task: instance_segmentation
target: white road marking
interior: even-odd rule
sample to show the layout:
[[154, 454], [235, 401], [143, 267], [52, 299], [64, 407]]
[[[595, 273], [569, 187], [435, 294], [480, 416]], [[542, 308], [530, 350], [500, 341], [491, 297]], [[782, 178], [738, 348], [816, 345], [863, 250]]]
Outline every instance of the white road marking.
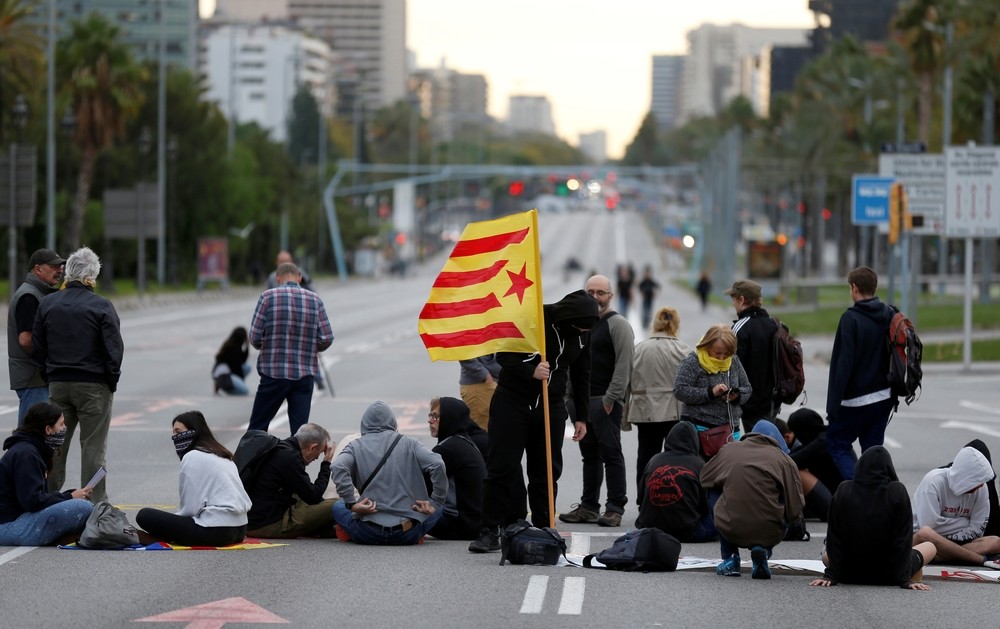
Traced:
[[990, 406], [973, 402], [966, 400], [959, 401], [959, 406], [971, 410], [973, 410], [991, 414], [1000, 415], [1000, 409], [994, 406]]
[[586, 577], [566, 577], [564, 580], [562, 596], [558, 612], [561, 615], [581, 615], [584, 600]]
[[591, 536], [587, 534], [574, 532], [571, 536], [568, 550], [568, 554], [582, 555], [586, 555], [590, 553], [591, 543]]
[[541, 612], [544, 602], [549, 577], [544, 575], [534, 575], [529, 578], [528, 586], [525, 592], [520, 611], [523, 614], [537, 614]]
[[38, 547], [31, 546], [26, 547], [19, 547], [0, 555], [0, 565], [13, 560], [29, 552]]
[[966, 429], [984, 435], [996, 437], [1000, 437], [1000, 430], [990, 427], [970, 422], [952, 421], [941, 423], [941, 428]]
[[891, 448], [898, 449], [902, 448], [902, 444], [894, 439], [884, 435], [884, 446]]
[[18, 405], [11, 406], [0, 406], [0, 415], [8, 414], [9, 413], [16, 412], [20, 409]]

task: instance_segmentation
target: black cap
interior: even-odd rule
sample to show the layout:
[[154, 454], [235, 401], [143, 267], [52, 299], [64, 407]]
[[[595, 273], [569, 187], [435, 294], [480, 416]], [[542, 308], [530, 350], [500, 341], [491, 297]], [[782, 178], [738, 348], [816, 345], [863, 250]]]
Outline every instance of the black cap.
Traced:
[[30, 256], [29, 263], [29, 271], [37, 265], [46, 264], [56, 266], [63, 265], [66, 261], [53, 251], [48, 249], [38, 249]]

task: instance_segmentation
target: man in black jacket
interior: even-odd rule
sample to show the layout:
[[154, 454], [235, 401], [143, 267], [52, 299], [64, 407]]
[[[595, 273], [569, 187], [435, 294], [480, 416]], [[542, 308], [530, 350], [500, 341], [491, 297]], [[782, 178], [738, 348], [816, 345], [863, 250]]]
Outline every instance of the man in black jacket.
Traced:
[[[251, 537], [284, 539], [331, 532], [333, 523], [332, 510], [334, 499], [322, 499], [329, 482], [335, 444], [330, 441], [328, 432], [318, 424], [308, 423], [300, 427], [295, 435], [281, 441], [260, 464], [252, 480], [245, 488], [253, 503], [248, 515], [247, 535]], [[310, 481], [305, 468], [320, 457], [324, 457], [315, 481]]]
[[749, 399], [741, 406], [744, 432], [748, 433], [760, 419], [773, 420], [781, 405], [774, 397], [776, 380], [774, 358], [774, 335], [777, 331], [777, 326], [766, 310], [761, 307], [761, 287], [751, 280], [738, 280], [724, 293], [730, 297], [738, 318], [732, 326], [737, 338], [737, 355], [746, 373], [752, 389]]
[[443, 508], [444, 513], [428, 534], [440, 539], [474, 540], [478, 535], [482, 508], [482, 493], [486, 470], [485, 460], [468, 432], [470, 425], [485, 436], [485, 432], [472, 422], [468, 406], [461, 400], [449, 396], [431, 400], [428, 423], [431, 436], [437, 438], [439, 443], [432, 449], [444, 462], [449, 484], [448, 496]]

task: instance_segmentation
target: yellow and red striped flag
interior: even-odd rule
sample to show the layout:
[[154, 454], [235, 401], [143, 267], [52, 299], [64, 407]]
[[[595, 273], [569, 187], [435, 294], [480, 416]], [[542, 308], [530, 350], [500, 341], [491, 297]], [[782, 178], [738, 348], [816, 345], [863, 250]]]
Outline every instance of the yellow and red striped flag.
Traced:
[[418, 330], [432, 360], [464, 360], [490, 354], [497, 351], [544, 352], [540, 263], [536, 210], [488, 221], [476, 222], [467, 225], [444, 267], [432, 286], [429, 298], [419, 316]]

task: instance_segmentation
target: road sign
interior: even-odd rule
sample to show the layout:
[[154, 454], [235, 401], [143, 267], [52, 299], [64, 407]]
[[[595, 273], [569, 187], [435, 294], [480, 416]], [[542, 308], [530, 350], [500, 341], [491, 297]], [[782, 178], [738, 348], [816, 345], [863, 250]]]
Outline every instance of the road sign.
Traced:
[[[945, 177], [946, 164], [944, 154], [884, 154], [879, 156], [879, 172], [880, 176], [893, 178], [903, 184], [906, 194], [909, 212], [914, 218], [914, 226], [912, 233], [918, 235], [941, 235], [944, 231]], [[923, 224], [919, 226], [921, 219]]]
[[895, 182], [893, 178], [870, 175], [852, 175], [852, 225], [870, 225], [887, 224], [889, 219], [889, 209], [890, 187]]
[[909, 143], [881, 143], [879, 152], [887, 154], [913, 154], [926, 153], [927, 149], [926, 143], [922, 142], [913, 142]]
[[[155, 182], [138, 183], [134, 189], [105, 189], [104, 198], [105, 235], [109, 238], [136, 239], [140, 232], [144, 234], [146, 239], [158, 238], [158, 208], [157, 187]], [[139, 215], [139, 208], [143, 210]]]
[[971, 237], [976, 238], [1000, 236], [1000, 147], [947, 147], [946, 152], [946, 200], [945, 235], [949, 237]]

